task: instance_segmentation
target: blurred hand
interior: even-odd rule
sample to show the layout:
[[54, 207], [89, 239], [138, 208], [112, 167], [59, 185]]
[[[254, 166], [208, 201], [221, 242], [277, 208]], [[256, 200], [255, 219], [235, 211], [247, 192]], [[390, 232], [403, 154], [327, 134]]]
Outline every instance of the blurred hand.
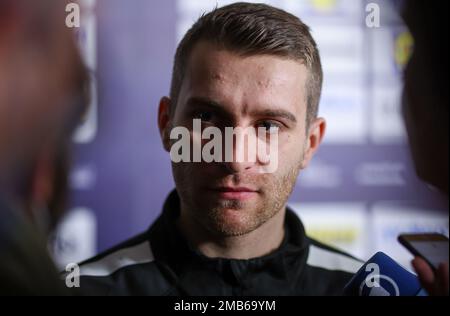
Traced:
[[432, 296], [449, 296], [449, 266], [448, 262], [440, 264], [440, 265], [437, 271], [433, 271], [433, 270], [425, 260], [417, 256], [412, 262], [414, 268], [424, 289]]

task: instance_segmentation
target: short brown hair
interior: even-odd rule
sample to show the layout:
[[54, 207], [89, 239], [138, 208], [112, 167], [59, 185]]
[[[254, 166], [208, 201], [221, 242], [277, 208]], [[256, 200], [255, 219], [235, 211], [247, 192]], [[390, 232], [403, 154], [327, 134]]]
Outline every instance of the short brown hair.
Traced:
[[186, 34], [177, 48], [174, 64], [171, 89], [172, 111], [176, 106], [190, 55], [195, 45], [200, 41], [208, 41], [220, 47], [246, 56], [263, 54], [278, 56], [300, 61], [305, 64], [309, 72], [306, 85], [307, 97], [307, 120], [308, 124], [317, 116], [323, 78], [321, 62], [317, 46], [310, 33], [309, 27], [302, 22], [299, 18], [287, 12], [268, 5], [239, 2], [221, 8], [217, 8], [207, 14], [202, 15]]

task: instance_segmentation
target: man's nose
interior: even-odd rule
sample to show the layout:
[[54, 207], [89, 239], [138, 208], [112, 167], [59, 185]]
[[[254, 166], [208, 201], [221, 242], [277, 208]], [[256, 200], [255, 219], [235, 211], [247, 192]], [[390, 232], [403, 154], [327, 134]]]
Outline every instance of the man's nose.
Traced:
[[225, 142], [224, 150], [223, 155], [223, 164], [230, 173], [241, 173], [255, 168], [257, 163], [256, 145], [255, 140], [249, 142], [248, 135], [245, 137], [235, 137], [232, 143], [228, 142], [229, 143]]
[[255, 163], [247, 162], [225, 162], [221, 163], [223, 164], [227, 171], [231, 174], [236, 174], [245, 172], [250, 170], [254, 168]]

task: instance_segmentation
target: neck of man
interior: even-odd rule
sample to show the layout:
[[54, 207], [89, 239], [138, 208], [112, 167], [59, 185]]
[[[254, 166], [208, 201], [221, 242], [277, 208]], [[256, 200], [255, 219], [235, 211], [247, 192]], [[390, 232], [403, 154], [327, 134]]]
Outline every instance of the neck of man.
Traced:
[[284, 226], [286, 210], [286, 206], [282, 206], [284, 207], [279, 211], [270, 219], [259, 227], [251, 232], [240, 236], [226, 236], [212, 232], [197, 221], [187, 212], [181, 206], [181, 214], [177, 223], [178, 227], [183, 235], [192, 246], [200, 251], [204, 255], [210, 258], [221, 258], [246, 260], [264, 256], [273, 252], [279, 248], [283, 241], [285, 233]]

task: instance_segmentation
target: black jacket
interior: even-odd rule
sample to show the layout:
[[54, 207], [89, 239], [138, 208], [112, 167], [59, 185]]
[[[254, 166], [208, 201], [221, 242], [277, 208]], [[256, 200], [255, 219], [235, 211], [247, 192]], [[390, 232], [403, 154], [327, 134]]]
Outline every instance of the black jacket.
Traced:
[[273, 253], [266, 256], [249, 260], [214, 259], [208, 258], [190, 247], [177, 229], [175, 223], [179, 213], [179, 197], [174, 190], [166, 201], [161, 215], [148, 231], [96, 257], [81, 264], [80, 290], [85, 294], [106, 295], [164, 295], [229, 296], [240, 295], [247, 296], [310, 295], [341, 295], [343, 288], [362, 263], [348, 255], [324, 245], [307, 237], [301, 221], [291, 210], [287, 210], [285, 222], [285, 238], [280, 248]]

